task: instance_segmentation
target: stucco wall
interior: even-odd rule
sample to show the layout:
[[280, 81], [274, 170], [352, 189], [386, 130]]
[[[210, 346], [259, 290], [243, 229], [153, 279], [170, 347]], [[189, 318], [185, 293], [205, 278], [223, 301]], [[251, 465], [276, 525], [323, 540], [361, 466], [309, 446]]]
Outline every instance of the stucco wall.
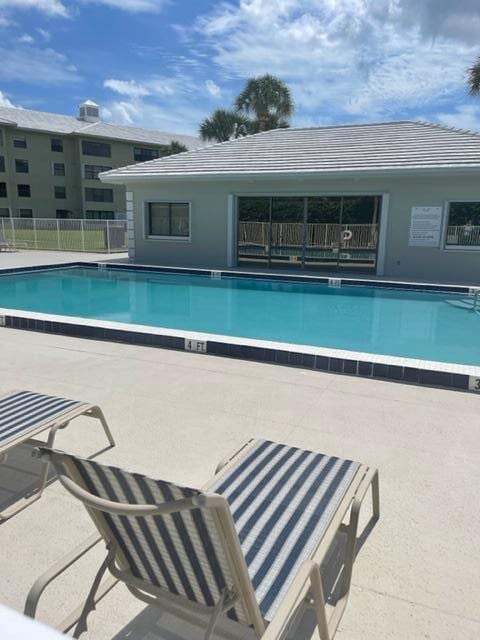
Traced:
[[[158, 181], [128, 186], [134, 194], [135, 259], [137, 263], [224, 268], [228, 266], [227, 249], [229, 238], [236, 226], [236, 216], [230, 226], [228, 222], [228, 195], [260, 194], [265, 195], [288, 194], [292, 195], [389, 194], [389, 202], [386, 230], [384, 276], [390, 278], [415, 278], [423, 280], [480, 283], [480, 251], [445, 250], [441, 248], [414, 248], [408, 246], [411, 206], [445, 206], [448, 200], [480, 200], [480, 176], [465, 176], [452, 176], [393, 178], [384, 177], [335, 180], [323, 179], [264, 181], [237, 181], [227, 180], [214, 182], [194, 181]], [[145, 201], [187, 201], [191, 203], [191, 237], [190, 241], [147, 239], [145, 232]]]

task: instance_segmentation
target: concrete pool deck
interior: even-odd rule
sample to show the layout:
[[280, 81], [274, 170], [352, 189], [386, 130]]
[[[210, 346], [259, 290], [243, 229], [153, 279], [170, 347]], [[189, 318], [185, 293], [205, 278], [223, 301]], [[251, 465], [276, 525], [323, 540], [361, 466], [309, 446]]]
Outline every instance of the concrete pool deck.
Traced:
[[0, 251], [0, 269], [9, 268], [69, 263], [77, 261], [104, 262], [128, 262], [128, 257], [127, 253], [116, 253], [112, 254], [79, 252], [47, 251], [21, 250], [11, 251]]
[[[355, 563], [350, 601], [337, 636], [341, 640], [375, 640], [417, 638], [472, 640], [480, 637], [478, 532], [480, 528], [478, 488], [480, 482], [478, 421], [479, 397], [451, 391], [416, 387], [195, 354], [12, 330], [0, 331], [0, 392], [21, 387], [88, 400], [103, 407], [118, 443], [101, 459], [152, 475], [192, 485], [204, 483], [221, 457], [249, 437], [264, 437], [362, 461], [380, 467], [382, 518], [366, 540]], [[0, 526], [0, 602], [21, 611], [28, 590], [36, 577], [93, 531], [87, 516], [58, 483], [50, 484], [41, 500]], [[123, 586], [117, 586], [100, 604], [89, 620], [89, 639], [188, 640], [199, 637], [199, 631], [135, 600]], [[53, 623], [78, 603], [97, 567], [102, 554], [92, 553], [48, 591], [40, 609], [40, 619]], [[81, 419], [58, 437], [57, 446], [86, 455], [104, 446], [102, 432], [85, 419]], [[9, 501], [8, 488], [29, 482], [24, 470], [32, 463], [27, 451], [19, 451], [0, 473], [1, 500]], [[295, 638], [310, 638], [308, 619]]]

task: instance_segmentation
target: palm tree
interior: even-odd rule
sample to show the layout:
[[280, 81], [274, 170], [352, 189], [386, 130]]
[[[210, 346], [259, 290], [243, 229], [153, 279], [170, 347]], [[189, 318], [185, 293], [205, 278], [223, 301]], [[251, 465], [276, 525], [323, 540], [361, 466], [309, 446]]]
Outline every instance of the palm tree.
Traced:
[[469, 93], [472, 95], [480, 95], [480, 57], [477, 61], [468, 71], [468, 81]]
[[173, 155], [184, 152], [188, 151], [187, 147], [178, 141], [176, 140], [171, 140], [170, 144], [164, 146], [161, 152], [161, 156], [166, 156]]
[[257, 77], [248, 80], [245, 87], [236, 99], [235, 105], [238, 110], [248, 115], [254, 115], [257, 121], [259, 131], [263, 131], [280, 126], [280, 122], [283, 126], [288, 126], [288, 118], [294, 113], [294, 103], [289, 89], [283, 81], [269, 74]]
[[216, 109], [211, 116], [205, 119], [200, 125], [199, 132], [201, 139], [205, 141], [214, 140], [218, 142], [223, 142], [246, 135], [249, 131], [249, 122], [247, 118], [233, 110], [221, 109]]

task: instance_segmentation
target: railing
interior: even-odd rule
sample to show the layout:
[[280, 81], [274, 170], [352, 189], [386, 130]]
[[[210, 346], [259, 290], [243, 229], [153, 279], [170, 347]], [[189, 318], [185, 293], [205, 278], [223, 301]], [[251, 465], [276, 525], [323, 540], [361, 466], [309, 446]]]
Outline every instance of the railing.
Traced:
[[[378, 224], [348, 224], [342, 225], [327, 223], [307, 223], [305, 230], [305, 247], [310, 248], [327, 249], [338, 246], [340, 240], [342, 247], [354, 249], [375, 249], [377, 244]], [[259, 222], [240, 222], [239, 229], [239, 245], [262, 245], [283, 246], [302, 247], [304, 242], [304, 223], [272, 223], [271, 236], [270, 240], [270, 224]], [[349, 231], [352, 236], [348, 239], [343, 240], [343, 231]]]
[[446, 236], [446, 246], [453, 246], [480, 247], [480, 225], [457, 225], [455, 226], [448, 226]]
[[120, 220], [53, 219], [48, 218], [13, 218], [0, 218], [0, 232], [15, 248], [111, 253], [127, 251], [126, 221]]

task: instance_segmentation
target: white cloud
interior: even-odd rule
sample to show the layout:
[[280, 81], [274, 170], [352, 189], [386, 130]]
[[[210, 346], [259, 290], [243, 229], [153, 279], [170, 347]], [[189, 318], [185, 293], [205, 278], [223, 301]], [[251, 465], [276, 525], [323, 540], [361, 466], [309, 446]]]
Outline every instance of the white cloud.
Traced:
[[0, 14], [0, 28], [4, 28], [12, 25], [13, 23], [6, 15], [2, 14]]
[[14, 108], [22, 108], [18, 106], [13, 104], [7, 97], [4, 92], [3, 93], [0, 89], [0, 106]]
[[58, 17], [68, 17], [69, 13], [67, 9], [61, 0], [0, 0], [0, 9], [6, 8], [11, 9], [25, 9], [29, 10], [34, 9], [49, 16]]
[[50, 41], [51, 37], [51, 33], [46, 30], [42, 28], [37, 28], [36, 30], [38, 34], [42, 37], [45, 42], [46, 42]]
[[[334, 114], [336, 119], [379, 119], [408, 113], [429, 105], [438, 108], [438, 104], [465, 90], [465, 70], [477, 55], [466, 24], [468, 15], [472, 24], [480, 19], [480, 3], [476, 0], [465, 0], [469, 11], [461, 11], [458, 0], [240, 0], [239, 4], [223, 3], [213, 12], [198, 19], [194, 31], [197, 40], [201, 37], [213, 53], [213, 59], [225, 76], [243, 78], [268, 72], [280, 76], [291, 88], [301, 117], [322, 121]], [[429, 21], [429, 9], [438, 17]], [[438, 16], [433, 10], [432, 4], [439, 8]], [[452, 26], [455, 22], [462, 25], [454, 30]]]
[[30, 34], [24, 33], [18, 39], [19, 42], [23, 44], [32, 44], [34, 41], [34, 39]]
[[123, 97], [121, 99], [107, 102], [102, 112], [105, 119], [115, 122], [152, 128], [181, 133], [191, 133], [196, 136], [198, 129], [198, 124], [207, 114], [208, 107], [204, 108], [198, 102], [198, 82], [190, 75], [180, 73], [172, 76], [154, 76], [139, 80], [124, 80], [108, 79], [103, 84]]
[[161, 11], [170, 0], [82, 0], [83, 3], [94, 4], [101, 4], [111, 8], [123, 10], [132, 13], [140, 13], [144, 12], [151, 13], [155, 13]]
[[459, 105], [453, 112], [445, 113], [436, 113], [436, 120], [445, 125], [469, 130], [479, 132], [480, 134], [480, 104], [476, 105], [470, 104]]
[[221, 95], [221, 90], [219, 86], [213, 81], [209, 79], [205, 81], [205, 86], [207, 91], [210, 95], [211, 96], [215, 98], [219, 98]]
[[77, 82], [80, 78], [75, 66], [69, 63], [66, 57], [50, 48], [44, 49], [30, 46], [26, 48], [11, 48], [7, 46], [0, 46], [0, 58], [3, 62], [0, 66], [0, 80], [9, 81], [15, 81], [42, 86], [51, 86], [60, 84]]
[[104, 82], [104, 87], [108, 88], [117, 93], [123, 95], [127, 96], [131, 98], [136, 98], [148, 95], [151, 92], [145, 87], [133, 80], [127, 80], [129, 81], [115, 79], [106, 79]]

